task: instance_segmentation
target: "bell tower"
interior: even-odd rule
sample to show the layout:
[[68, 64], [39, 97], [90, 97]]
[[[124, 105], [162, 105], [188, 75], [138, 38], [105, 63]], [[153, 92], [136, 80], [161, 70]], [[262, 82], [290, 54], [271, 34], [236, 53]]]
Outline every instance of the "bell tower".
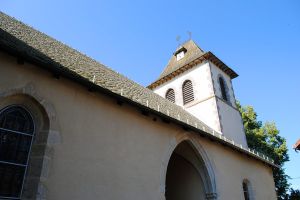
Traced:
[[235, 142], [247, 147], [246, 137], [241, 117], [236, 105], [233, 87], [232, 86], [232, 79], [236, 78], [238, 75], [211, 52], [205, 52], [191, 40], [189, 40], [177, 48], [166, 67], [160, 76], [159, 79], [147, 87], [161, 96], [180, 106], [216, 131], [228, 138], [234, 140]]

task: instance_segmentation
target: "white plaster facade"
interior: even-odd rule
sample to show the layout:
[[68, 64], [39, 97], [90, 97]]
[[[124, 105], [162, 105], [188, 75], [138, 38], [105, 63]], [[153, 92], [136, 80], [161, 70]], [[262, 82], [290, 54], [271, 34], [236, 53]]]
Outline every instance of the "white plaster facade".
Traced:
[[[169, 81], [159, 86], [153, 90], [156, 93], [165, 98], [165, 93], [166, 95], [167, 90], [171, 88], [174, 89], [175, 95], [175, 103], [180, 106], [181, 106], [192, 114], [197, 117], [207, 125], [219, 132], [221, 132], [221, 129], [218, 117], [216, 101], [213, 97], [214, 95], [214, 91], [213, 84], [211, 76], [210, 64], [208, 62], [203, 64], [198, 65]], [[182, 85], [186, 80], [190, 80], [193, 84], [194, 96], [194, 100], [186, 105], [183, 105], [183, 100]]]

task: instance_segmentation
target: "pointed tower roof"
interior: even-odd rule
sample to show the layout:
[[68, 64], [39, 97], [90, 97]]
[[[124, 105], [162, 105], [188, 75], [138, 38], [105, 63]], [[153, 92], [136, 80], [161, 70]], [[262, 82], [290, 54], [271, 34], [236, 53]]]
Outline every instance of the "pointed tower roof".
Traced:
[[[167, 65], [161, 74], [159, 78], [161, 78], [175, 71], [180, 68], [186, 64], [190, 63], [193, 60], [199, 57], [205, 53], [200, 47], [198, 47], [196, 43], [192, 40], [188, 40], [188, 41], [178, 47], [170, 59]], [[182, 51], [185, 51], [183, 59], [177, 60], [176, 55]]]
[[231, 79], [235, 78], [239, 75], [235, 72], [224, 63], [212, 53], [210, 51], [206, 52], [201, 49], [193, 40], [189, 40], [178, 47], [170, 59], [167, 65], [157, 80], [148, 86], [149, 89], [153, 89], [175, 77], [189, 69], [193, 68], [197, 65], [206, 61], [209, 61], [213, 63], [223, 71], [230, 76]]

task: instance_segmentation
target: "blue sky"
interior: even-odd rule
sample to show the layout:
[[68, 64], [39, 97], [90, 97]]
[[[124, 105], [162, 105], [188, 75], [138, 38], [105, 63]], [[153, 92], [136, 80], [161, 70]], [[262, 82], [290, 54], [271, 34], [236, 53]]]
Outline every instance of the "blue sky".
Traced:
[[300, 175], [298, 167], [300, 166], [300, 153], [295, 153], [291, 147], [300, 137], [299, 119], [300, 104], [300, 0], [288, 0], [284, 1], [274, 0], [264, 1], [254, 0], [250, 1], [216, 0], [203, 1], [199, 0], [191, 1], [182, 0], [164, 1], [153, 0], [149, 1], [130, 1], [52, 0], [29, 0], [25, 1], [7, 0], [0, 0], [0, 10], [84, 53], [141, 84], [146, 86], [156, 79], [165, 66], [178, 44], [176, 37], [180, 34], [182, 42], [188, 39], [187, 31], [191, 31], [193, 40], [204, 50], [211, 51], [239, 74], [240, 76], [233, 81], [236, 97], [244, 105], [253, 105], [261, 121], [274, 121], [287, 141], [291, 161], [285, 165], [287, 174], [296, 179], [290, 180], [294, 188], [300, 189]]

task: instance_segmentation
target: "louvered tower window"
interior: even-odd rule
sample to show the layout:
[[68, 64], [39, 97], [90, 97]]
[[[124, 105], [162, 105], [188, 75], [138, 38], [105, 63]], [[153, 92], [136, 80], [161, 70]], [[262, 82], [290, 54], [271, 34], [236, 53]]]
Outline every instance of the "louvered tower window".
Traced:
[[168, 91], [166, 93], [166, 99], [167, 99], [173, 103], [175, 103], [175, 93], [173, 89], [168, 89]]
[[224, 79], [221, 77], [219, 77], [219, 82], [222, 96], [223, 100], [228, 101], [226, 89]]
[[10, 106], [0, 111], [0, 199], [21, 199], [22, 190], [25, 176], [28, 164], [29, 156], [33, 139], [34, 133], [34, 125], [33, 120], [30, 114], [27, 110], [20, 106]]
[[184, 105], [194, 100], [193, 86], [191, 81], [189, 80], [188, 80], [184, 82], [182, 87], [183, 97], [183, 101]]

